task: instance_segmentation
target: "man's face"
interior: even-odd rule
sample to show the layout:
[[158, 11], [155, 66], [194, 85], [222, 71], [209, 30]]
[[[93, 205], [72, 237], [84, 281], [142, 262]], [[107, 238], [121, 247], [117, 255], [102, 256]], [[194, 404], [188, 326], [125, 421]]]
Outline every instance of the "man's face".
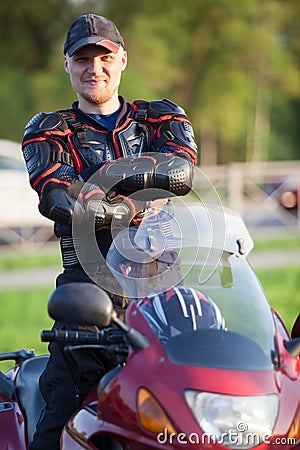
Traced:
[[69, 75], [73, 87], [77, 94], [79, 101], [79, 107], [86, 112], [92, 112], [93, 106], [100, 106], [113, 100], [118, 96], [118, 89], [120, 82], [122, 72], [125, 68], [127, 63], [127, 56], [125, 51], [121, 47], [118, 53], [113, 53], [103, 47], [95, 45], [89, 45], [82, 48], [71, 57], [65, 56], [65, 69]]

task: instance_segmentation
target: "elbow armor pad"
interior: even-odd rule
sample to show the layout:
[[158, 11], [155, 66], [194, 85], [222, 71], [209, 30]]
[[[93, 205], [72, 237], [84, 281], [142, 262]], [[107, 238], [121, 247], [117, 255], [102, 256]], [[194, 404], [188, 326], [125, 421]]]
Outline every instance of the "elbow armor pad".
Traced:
[[46, 217], [61, 225], [67, 226], [71, 224], [73, 216], [76, 200], [70, 196], [66, 190], [62, 189], [55, 189], [50, 191], [46, 198], [42, 201], [39, 207], [40, 212]]
[[[193, 176], [193, 166], [187, 159], [173, 155], [156, 154], [149, 156], [144, 156], [137, 158], [131, 158], [121, 159], [107, 163], [100, 169], [99, 176], [99, 183], [106, 192], [114, 188], [120, 189], [128, 194], [137, 191], [153, 188], [167, 191], [169, 193], [179, 196], [186, 195], [190, 190], [192, 186]], [[157, 198], [157, 193], [154, 197]]]
[[154, 187], [165, 190], [177, 196], [182, 196], [188, 194], [192, 187], [193, 177], [193, 165], [187, 159], [173, 155], [167, 156], [166, 160], [164, 160], [158, 163], [155, 170], [155, 185]]

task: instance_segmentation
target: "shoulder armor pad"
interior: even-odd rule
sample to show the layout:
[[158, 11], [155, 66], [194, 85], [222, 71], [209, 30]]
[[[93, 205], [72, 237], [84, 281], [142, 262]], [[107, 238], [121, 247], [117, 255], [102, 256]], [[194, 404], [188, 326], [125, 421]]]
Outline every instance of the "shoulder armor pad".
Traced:
[[48, 113], [40, 112], [31, 119], [28, 123], [25, 128], [25, 136], [32, 134], [36, 135], [37, 134], [42, 134], [47, 131], [59, 130], [64, 131], [68, 128], [68, 124], [64, 119], [58, 112], [54, 112]]
[[156, 100], [150, 101], [149, 105], [151, 109], [161, 114], [168, 114], [173, 113], [183, 115], [185, 115], [185, 110], [173, 102], [167, 99], [163, 99], [161, 100]]

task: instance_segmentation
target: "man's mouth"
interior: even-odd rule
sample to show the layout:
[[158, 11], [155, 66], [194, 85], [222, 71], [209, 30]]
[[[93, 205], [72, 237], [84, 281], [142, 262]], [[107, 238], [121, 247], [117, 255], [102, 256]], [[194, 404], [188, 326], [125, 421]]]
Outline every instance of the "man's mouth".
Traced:
[[96, 78], [98, 79], [93, 78], [91, 79], [89, 79], [85, 80], [85, 82], [92, 85], [96, 85], [101, 83], [105, 83], [107, 80], [104, 78]]

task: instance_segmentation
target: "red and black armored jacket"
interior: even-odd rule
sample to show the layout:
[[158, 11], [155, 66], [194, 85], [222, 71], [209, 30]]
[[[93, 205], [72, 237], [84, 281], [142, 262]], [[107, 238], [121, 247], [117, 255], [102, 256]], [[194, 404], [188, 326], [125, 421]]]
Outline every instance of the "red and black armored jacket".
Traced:
[[[150, 102], [139, 100], [129, 104], [120, 96], [121, 108], [114, 130], [110, 130], [104, 127], [94, 118], [80, 110], [75, 102], [70, 109], [47, 113], [39, 113], [29, 121], [26, 127], [22, 147], [29, 175], [31, 186], [39, 193], [39, 211], [48, 218], [47, 197], [52, 190], [65, 190], [80, 179], [85, 181], [106, 162], [124, 157], [138, 157], [147, 152], [171, 153], [189, 160], [194, 165], [197, 160], [197, 147], [195, 142], [191, 123], [182, 108], [167, 99]], [[69, 230], [58, 226], [57, 235], [69, 234]]]

